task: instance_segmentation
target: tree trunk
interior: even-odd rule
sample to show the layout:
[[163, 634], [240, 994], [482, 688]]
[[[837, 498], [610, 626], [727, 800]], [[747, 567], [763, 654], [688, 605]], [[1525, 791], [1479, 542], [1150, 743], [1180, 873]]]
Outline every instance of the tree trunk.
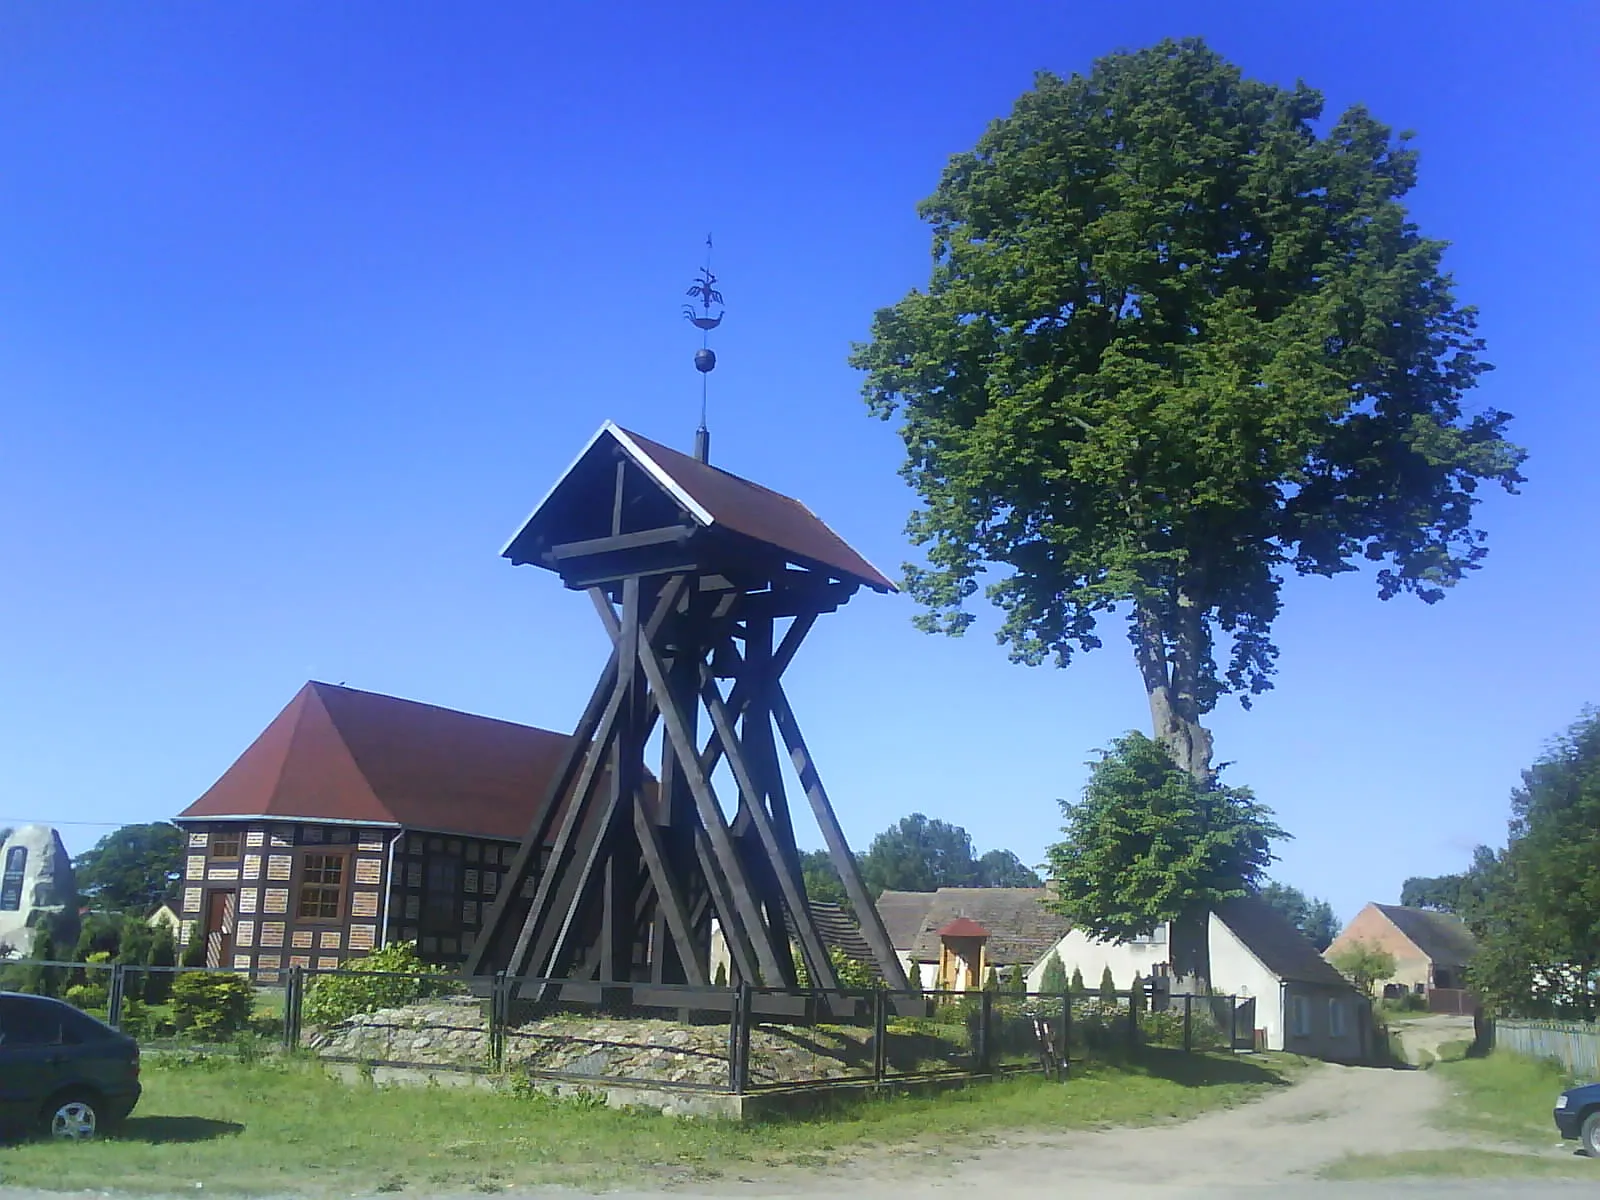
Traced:
[[1143, 604], [1138, 608], [1133, 639], [1136, 659], [1142, 675], [1151, 712], [1154, 738], [1165, 747], [1174, 760], [1199, 782], [1209, 783], [1214, 775], [1211, 765], [1213, 735], [1201, 725], [1197, 696], [1195, 664], [1201, 651], [1195, 639], [1203, 635], [1200, 609], [1180, 593], [1178, 630], [1164, 630], [1159, 615]]
[[[1165, 628], [1160, 614], [1143, 603], [1137, 607], [1132, 640], [1150, 706], [1155, 740], [1162, 744], [1174, 761], [1198, 782], [1208, 785], [1214, 777], [1211, 761], [1213, 742], [1211, 733], [1200, 724], [1196, 663], [1200, 660], [1205, 633], [1203, 612], [1186, 593], [1179, 591], [1172, 629]], [[1205, 995], [1210, 988], [1209, 911], [1199, 910], [1172, 922], [1169, 950], [1174, 992]]]

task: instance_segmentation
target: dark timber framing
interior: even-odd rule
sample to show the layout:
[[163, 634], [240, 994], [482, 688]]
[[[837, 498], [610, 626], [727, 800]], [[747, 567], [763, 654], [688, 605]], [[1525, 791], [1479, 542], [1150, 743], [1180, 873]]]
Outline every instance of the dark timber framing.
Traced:
[[[838, 979], [807, 901], [777, 745], [785, 747], [886, 984], [907, 987], [899, 961], [864, 885], [780, 681], [817, 617], [844, 604], [863, 583], [880, 591], [893, 587], [797, 503], [724, 473], [691, 477], [677, 455], [607, 424], [580, 456], [507, 549], [507, 557], [556, 570], [569, 588], [587, 590], [612, 643], [611, 655], [466, 965], [470, 975], [505, 971], [539, 994], [552, 987], [575, 999], [588, 987], [645, 983], [706, 986], [713, 920], [727, 943], [735, 983], [795, 988], [797, 948], [813, 988], [838, 989]], [[697, 482], [706, 495], [751, 497], [727, 523], [693, 493]], [[727, 817], [712, 777], [724, 762], [738, 797], [733, 818]], [[660, 726], [659, 773], [651, 780], [645, 750]], [[838, 545], [833, 564], [815, 554]], [[525, 913], [512, 900], [533, 891]], [[762, 519], [775, 533], [760, 537]]]

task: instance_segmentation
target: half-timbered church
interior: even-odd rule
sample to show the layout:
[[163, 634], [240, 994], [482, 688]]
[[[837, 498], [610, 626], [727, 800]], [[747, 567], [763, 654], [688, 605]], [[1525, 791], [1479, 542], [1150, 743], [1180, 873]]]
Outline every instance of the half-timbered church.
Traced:
[[291, 966], [334, 968], [393, 939], [415, 942], [423, 958], [446, 965], [463, 961], [570, 740], [560, 733], [340, 686], [310, 681], [210, 789], [175, 819], [188, 838], [181, 906], [181, 942], [205, 938], [207, 965], [233, 967], [267, 976]]

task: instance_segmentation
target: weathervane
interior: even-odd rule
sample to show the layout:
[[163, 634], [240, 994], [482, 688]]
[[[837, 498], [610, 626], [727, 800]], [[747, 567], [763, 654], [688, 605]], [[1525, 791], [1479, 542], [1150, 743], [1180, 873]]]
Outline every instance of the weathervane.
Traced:
[[694, 365], [702, 377], [702, 407], [695, 439], [695, 457], [703, 462], [709, 462], [709, 432], [707, 426], [707, 377], [716, 365], [716, 355], [707, 345], [709, 332], [719, 326], [725, 314], [725, 310], [720, 311], [713, 317], [710, 310], [713, 304], [720, 306], [724, 304], [722, 293], [715, 288], [717, 278], [710, 270], [712, 238], [708, 233], [706, 240], [706, 260], [686, 294], [699, 302], [698, 313], [694, 304], [683, 304], [683, 316], [702, 333], [702, 347], [694, 354]]

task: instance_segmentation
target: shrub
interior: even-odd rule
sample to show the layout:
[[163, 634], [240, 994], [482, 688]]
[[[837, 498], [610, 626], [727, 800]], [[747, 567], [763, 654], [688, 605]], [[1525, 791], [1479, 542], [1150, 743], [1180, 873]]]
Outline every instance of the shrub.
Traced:
[[[871, 990], [877, 986], [878, 978], [874, 968], [847, 955], [837, 947], [829, 947], [828, 955], [842, 990]], [[802, 955], [797, 951], [794, 956], [797, 986], [801, 988], [809, 988], [813, 986]]]
[[1099, 996], [1103, 1002], [1115, 1005], [1117, 999], [1115, 983], [1110, 967], [1106, 965], [1103, 970], [1099, 988]]
[[224, 1040], [244, 1029], [249, 1022], [254, 993], [245, 977], [228, 973], [208, 973], [194, 972], [180, 975], [172, 985], [172, 1005], [177, 1029], [201, 1040]]
[[1010, 966], [1003, 982], [1003, 990], [1008, 993], [1019, 995], [1026, 994], [1027, 990], [1026, 977], [1021, 963]]
[[428, 977], [446, 974], [444, 968], [428, 964], [419, 958], [412, 943], [396, 942], [347, 963], [345, 969], [358, 974], [316, 976], [307, 984], [302, 1011], [303, 1019], [311, 1024], [325, 1026], [383, 1008], [399, 1007], [439, 993], [441, 985]]
[[1079, 995], [1086, 993], [1087, 989], [1080, 968], [1075, 966], [1068, 985], [1068, 989], [1071, 993]]

